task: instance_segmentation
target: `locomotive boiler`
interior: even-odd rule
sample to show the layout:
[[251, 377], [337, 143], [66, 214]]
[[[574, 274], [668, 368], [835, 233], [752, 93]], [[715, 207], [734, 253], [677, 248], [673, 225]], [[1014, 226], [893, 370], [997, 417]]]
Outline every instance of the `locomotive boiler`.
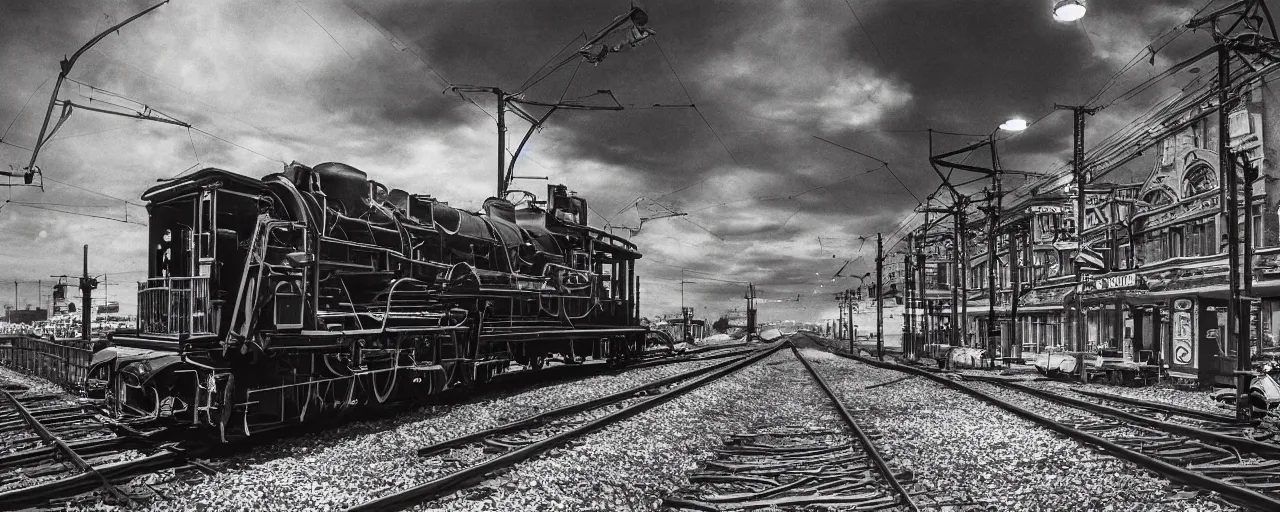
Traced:
[[308, 166], [292, 163], [279, 173], [255, 179], [210, 167], [151, 188], [142, 195], [149, 212], [149, 275], [138, 287], [138, 329], [114, 334], [105, 348], [95, 353], [88, 382], [115, 416], [216, 428], [225, 440], [357, 407], [413, 399], [459, 386], [485, 382], [503, 371], [539, 369], [549, 357], [575, 363], [590, 358], [624, 362], [643, 351], [647, 329], [639, 324], [635, 263], [641, 256], [632, 242], [588, 226], [586, 200], [558, 185], [549, 185], [544, 201], [522, 190], [483, 202], [482, 212], [463, 211], [431, 197], [388, 188], [342, 162]]

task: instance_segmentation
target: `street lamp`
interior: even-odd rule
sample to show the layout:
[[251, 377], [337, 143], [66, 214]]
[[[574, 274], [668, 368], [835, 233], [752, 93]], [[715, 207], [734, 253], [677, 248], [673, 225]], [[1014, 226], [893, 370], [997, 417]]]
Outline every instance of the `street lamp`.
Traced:
[[1016, 132], [1025, 130], [1028, 126], [1028, 122], [1024, 119], [1018, 118], [1014, 118], [1006, 121], [998, 127], [1003, 130]]
[[1086, 13], [1086, 9], [1085, 0], [1055, 0], [1053, 10], [1053, 15], [1055, 20], [1063, 22], [1069, 22], [1076, 21], [1084, 17]]

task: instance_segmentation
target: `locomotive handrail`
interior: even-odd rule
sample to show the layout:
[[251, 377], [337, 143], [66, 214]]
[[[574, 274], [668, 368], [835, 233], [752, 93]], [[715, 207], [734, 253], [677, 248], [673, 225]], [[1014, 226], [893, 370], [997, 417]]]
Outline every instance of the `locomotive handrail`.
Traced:
[[140, 332], [150, 334], [170, 335], [193, 334], [212, 334], [208, 321], [212, 316], [209, 288], [209, 276], [170, 276], [147, 278], [138, 282], [138, 296], [139, 306], [138, 327]]
[[388, 291], [382, 321], [381, 332], [386, 332], [388, 319], [392, 316], [391, 309], [393, 302], [393, 298], [399, 286], [407, 282], [417, 283], [425, 285], [425, 283], [417, 279], [411, 278], [401, 278], [392, 282]]

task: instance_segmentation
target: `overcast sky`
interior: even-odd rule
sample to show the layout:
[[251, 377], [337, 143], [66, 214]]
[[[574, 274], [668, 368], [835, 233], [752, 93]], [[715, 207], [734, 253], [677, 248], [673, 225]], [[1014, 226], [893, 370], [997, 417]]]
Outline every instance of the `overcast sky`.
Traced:
[[[689, 215], [646, 222], [634, 241], [641, 246], [642, 312], [648, 316], [679, 311], [681, 268], [687, 268], [684, 301], [709, 318], [741, 303], [746, 281], [756, 282], [762, 297], [792, 301], [761, 304], [762, 320], [834, 318], [833, 293], [858, 282], [830, 278], [845, 260], [863, 258], [846, 274], [871, 271], [875, 232], [893, 233], [940, 182], [927, 163], [927, 128], [975, 136], [935, 135], [939, 148], [958, 148], [985, 135], [1007, 118], [1042, 119], [1056, 103], [1085, 103], [1136, 56], [1138, 61], [1095, 102], [1108, 104], [1142, 81], [1212, 44], [1207, 32], [1187, 32], [1150, 60], [1143, 48], [1205, 4], [1205, 0], [1091, 0], [1083, 23], [1053, 22], [1049, 0], [902, 0], [716, 1], [650, 0], [643, 2], [656, 36], [634, 50], [610, 56], [597, 65], [572, 63], [527, 90], [527, 99], [555, 102], [609, 89], [627, 109], [619, 112], [558, 111], [530, 141], [516, 167], [516, 175], [547, 176], [589, 198], [594, 224], [637, 225], [640, 212], [669, 208]], [[295, 160], [310, 165], [336, 160], [356, 166], [381, 182], [474, 209], [495, 189], [496, 132], [492, 97], [474, 93], [474, 104], [442, 91], [450, 82], [517, 89], [577, 35], [594, 32], [630, 7], [627, 1], [382, 1], [294, 0], [212, 1], [175, 0], [103, 40], [79, 59], [61, 97], [106, 108], [149, 106], [200, 130], [77, 110], [39, 157], [46, 187], [0, 190], [7, 202], [0, 211], [0, 282], [47, 280], [50, 275], [79, 273], [82, 244], [91, 245], [90, 272], [110, 275], [108, 294], [133, 312], [135, 284], [146, 268], [145, 227], [146, 211], [137, 197], [156, 181], [200, 164], [260, 178]], [[0, 10], [0, 127], [0, 166], [26, 166], [60, 61], [98, 32], [149, 6], [148, 1], [4, 2]], [[1003, 166], [1045, 172], [1070, 159], [1070, 115], [1060, 111], [999, 145]], [[1087, 141], [1099, 140], [1196, 75], [1185, 72], [1090, 118]], [[35, 283], [20, 285], [20, 304], [36, 302]], [[513, 147], [528, 125], [509, 114]], [[420, 49], [422, 60], [390, 41], [388, 32]], [[816, 136], [859, 150], [874, 160], [819, 141]], [[516, 185], [544, 191], [545, 181], [517, 181]], [[0, 284], [0, 303], [12, 303], [12, 290]], [[653, 105], [697, 105], [692, 108], [642, 108]], [[365, 10], [381, 29], [356, 13]]]

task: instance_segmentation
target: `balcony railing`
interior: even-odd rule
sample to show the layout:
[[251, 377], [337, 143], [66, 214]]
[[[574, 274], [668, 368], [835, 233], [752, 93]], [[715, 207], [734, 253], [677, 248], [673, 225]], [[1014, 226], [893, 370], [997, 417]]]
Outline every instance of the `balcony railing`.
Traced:
[[174, 335], [189, 334], [214, 334], [214, 328], [212, 306], [210, 301], [209, 280], [207, 276], [187, 277], [153, 278], [139, 282], [138, 300], [139, 308], [138, 319], [140, 332], [147, 334]]

